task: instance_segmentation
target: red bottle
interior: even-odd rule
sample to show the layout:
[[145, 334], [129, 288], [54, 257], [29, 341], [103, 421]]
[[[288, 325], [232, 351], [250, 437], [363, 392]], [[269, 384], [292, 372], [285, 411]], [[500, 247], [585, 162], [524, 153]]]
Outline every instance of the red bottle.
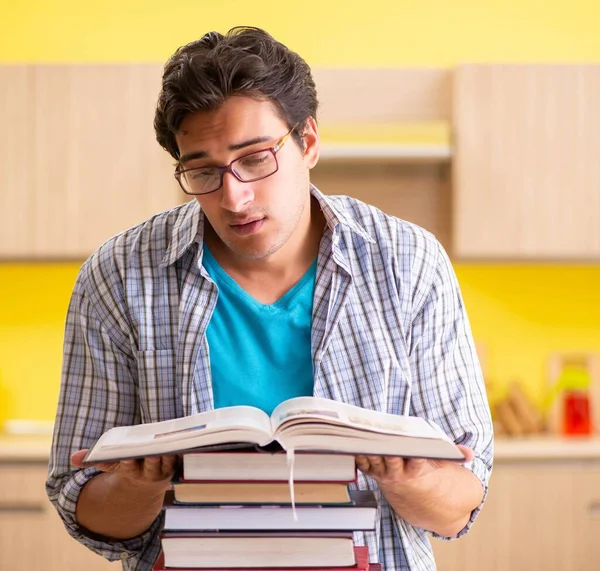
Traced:
[[592, 431], [591, 422], [589, 394], [585, 391], [577, 390], [566, 390], [563, 394], [563, 434], [569, 436], [590, 435]]

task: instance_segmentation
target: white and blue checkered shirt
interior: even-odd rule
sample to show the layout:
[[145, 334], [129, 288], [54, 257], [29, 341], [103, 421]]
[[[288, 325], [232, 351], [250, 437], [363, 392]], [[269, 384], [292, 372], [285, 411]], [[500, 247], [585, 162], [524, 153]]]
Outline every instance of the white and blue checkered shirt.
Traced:
[[[63, 375], [47, 487], [48, 494], [72, 536], [110, 560], [123, 560], [124, 570], [149, 571], [159, 551], [162, 516], [140, 537], [124, 541], [108, 541], [79, 528], [74, 514], [81, 487], [98, 472], [93, 468], [74, 470], [69, 463], [72, 452], [89, 447], [111, 426], [160, 421], [213, 408], [208, 346], [205, 333], [219, 293], [202, 266], [203, 215], [196, 200], [160, 214], [108, 241], [83, 264], [74, 289], [66, 323]], [[389, 413], [420, 416], [433, 420], [457, 443], [473, 447], [476, 457], [467, 467], [480, 479], [487, 494], [493, 454], [493, 432], [483, 381], [457, 281], [447, 255], [429, 232], [346, 196], [323, 196], [314, 186], [311, 191], [327, 219], [319, 250], [312, 319], [312, 350], [315, 395]], [[375, 482], [360, 474], [357, 487], [375, 489], [382, 512], [375, 532], [356, 533], [355, 542], [368, 545], [372, 561], [378, 560], [386, 571], [432, 571], [435, 565], [429, 542], [430, 532], [411, 526], [395, 514], [378, 492]], [[480, 511], [480, 505], [459, 535], [466, 533]]]

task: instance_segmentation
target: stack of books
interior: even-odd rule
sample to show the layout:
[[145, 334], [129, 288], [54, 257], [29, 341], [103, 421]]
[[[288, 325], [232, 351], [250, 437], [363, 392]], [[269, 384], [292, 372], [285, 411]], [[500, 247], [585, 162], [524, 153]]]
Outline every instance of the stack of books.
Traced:
[[354, 455], [299, 453], [294, 459], [294, 502], [296, 517], [292, 506], [288, 462], [284, 453], [238, 452], [200, 452], [183, 454], [182, 476], [173, 482], [173, 491], [167, 493], [164, 506], [165, 523], [161, 538], [162, 552], [153, 571], [248, 569], [314, 570], [325, 569], [332, 571], [370, 571], [368, 547], [354, 546], [353, 531], [374, 530], [377, 510], [375, 498], [371, 491], [350, 490], [348, 485], [356, 479]]
[[[181, 453], [183, 461], [182, 473], [165, 499], [165, 524], [161, 539], [163, 552], [154, 570], [272, 569], [316, 569], [370, 571], [368, 549], [353, 544], [353, 531], [375, 529], [377, 507], [372, 491], [350, 491], [348, 484], [356, 479], [355, 455], [360, 454], [426, 458], [464, 462], [464, 455], [451, 439], [430, 421], [416, 417], [392, 415], [316, 397], [298, 397], [281, 403], [270, 416], [256, 408], [244, 406], [228, 407], [167, 421], [109, 429], [83, 459], [86, 465], [131, 458]], [[254, 447], [254, 452], [241, 452], [249, 446]], [[272, 454], [273, 446], [281, 452]]]

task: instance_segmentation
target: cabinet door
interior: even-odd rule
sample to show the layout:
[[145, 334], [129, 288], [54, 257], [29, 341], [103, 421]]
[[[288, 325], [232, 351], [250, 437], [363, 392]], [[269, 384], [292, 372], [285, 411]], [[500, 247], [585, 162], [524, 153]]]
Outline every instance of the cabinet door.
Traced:
[[155, 65], [35, 65], [31, 66], [0, 66], [0, 124], [7, 125], [10, 136], [0, 139], [0, 256], [6, 258], [85, 258], [108, 238], [144, 220], [155, 213], [175, 205], [183, 199], [173, 175], [172, 159], [156, 143], [153, 128], [154, 108], [160, 86], [161, 68]]
[[0, 506], [0, 568], [13, 571], [27, 571], [37, 569], [47, 569], [47, 555], [42, 547], [45, 541], [45, 523], [44, 512], [21, 506]]
[[509, 536], [510, 530], [510, 512], [507, 508], [506, 495], [506, 490], [510, 488], [509, 476], [499, 467], [494, 469], [490, 489], [484, 507], [470, 532], [458, 540], [447, 542], [435, 539], [430, 540], [435, 555], [438, 571], [502, 571], [511, 569], [506, 566], [507, 546], [510, 542]]
[[120, 569], [120, 563], [110, 563], [78, 543], [68, 535], [60, 519], [48, 500], [45, 492], [46, 464], [10, 463], [0, 463], [0, 569], [14, 571], [31, 571], [35, 570], [60, 571], [75, 569], [84, 569], [88, 571], [107, 571]]
[[432, 232], [447, 250], [451, 250], [450, 209], [450, 168], [443, 164], [406, 164], [389, 162], [340, 160], [340, 161], [322, 161], [311, 173], [311, 181], [322, 191], [328, 194], [341, 194], [348, 195], [378, 207], [386, 213], [409, 221], [419, 225]]
[[599, 536], [600, 524], [597, 509], [600, 498], [600, 465], [590, 462], [563, 461], [515, 464], [503, 463], [495, 467], [490, 486], [488, 500], [471, 532], [462, 539], [447, 543], [432, 540], [439, 571], [506, 571], [521, 570], [568, 571], [594, 571], [600, 558]]
[[0, 125], [2, 125], [2, 136], [0, 136], [0, 256], [18, 257], [24, 253], [33, 251], [33, 239], [31, 227], [34, 202], [31, 193], [32, 186], [30, 180], [32, 173], [29, 166], [33, 144], [32, 119], [33, 107], [30, 100], [33, 78], [32, 66], [0, 66]]
[[42, 545], [45, 561], [51, 561], [51, 571], [62, 571], [67, 569], [91, 571], [121, 571], [121, 562], [110, 562], [79, 543], [67, 533], [62, 522], [52, 506], [50, 506], [45, 519], [45, 530], [46, 536]]
[[586, 469], [578, 483], [575, 492], [574, 508], [579, 516], [575, 520], [572, 533], [581, 541], [576, 553], [577, 569], [584, 571], [593, 571], [600, 568], [600, 466], [596, 465]]
[[600, 97], [600, 65], [471, 65], [458, 68], [455, 73], [453, 118], [455, 151], [453, 170], [454, 209], [453, 213], [454, 253], [458, 258], [515, 259], [565, 259], [600, 260]]

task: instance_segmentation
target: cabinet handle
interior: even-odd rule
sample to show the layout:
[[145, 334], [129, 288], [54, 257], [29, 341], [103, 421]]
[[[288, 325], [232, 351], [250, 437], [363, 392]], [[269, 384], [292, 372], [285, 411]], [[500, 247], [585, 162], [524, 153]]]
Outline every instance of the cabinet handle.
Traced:
[[600, 518], [600, 502], [593, 502], [589, 504], [588, 509], [589, 515], [593, 518]]
[[15, 505], [8, 504], [0, 505], [0, 514], [13, 513], [41, 513], [46, 511], [46, 507], [41, 504], [20, 505], [14, 504]]

